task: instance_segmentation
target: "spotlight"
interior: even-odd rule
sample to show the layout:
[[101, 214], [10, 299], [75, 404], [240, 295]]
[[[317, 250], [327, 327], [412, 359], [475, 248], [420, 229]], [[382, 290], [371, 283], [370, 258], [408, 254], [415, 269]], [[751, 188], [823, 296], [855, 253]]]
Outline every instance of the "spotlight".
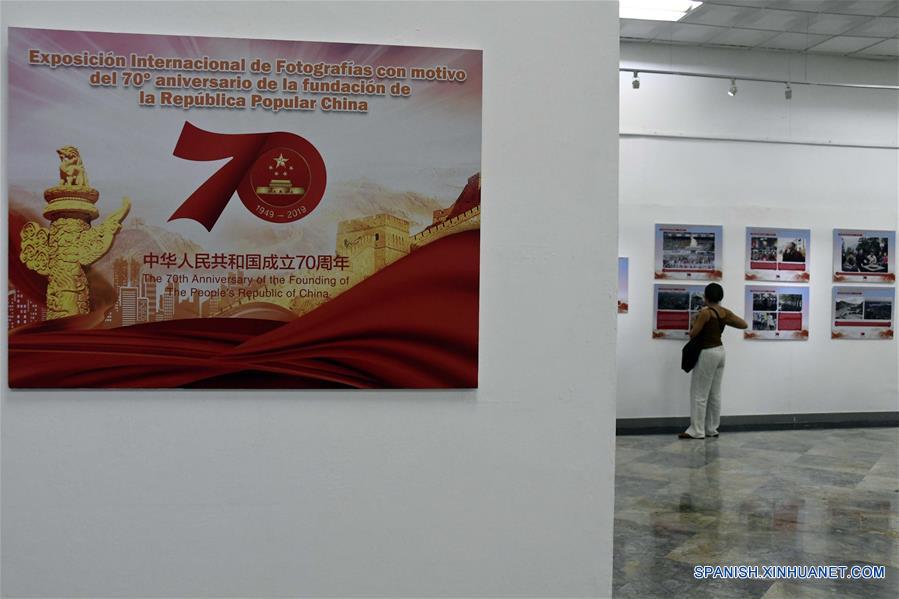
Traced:
[[636, 70], [633, 74], [633, 76], [632, 85], [633, 89], [639, 89], [640, 87], [640, 82], [639, 75], [637, 71]]
[[737, 88], [736, 81], [735, 79], [731, 79], [731, 85], [728, 91], [728, 95], [732, 97], [736, 95], [738, 90]]
[[786, 83], [786, 86], [784, 91], [785, 99], [787, 100], [791, 100], [792, 98], [792, 91], [791, 87], [789, 83]]

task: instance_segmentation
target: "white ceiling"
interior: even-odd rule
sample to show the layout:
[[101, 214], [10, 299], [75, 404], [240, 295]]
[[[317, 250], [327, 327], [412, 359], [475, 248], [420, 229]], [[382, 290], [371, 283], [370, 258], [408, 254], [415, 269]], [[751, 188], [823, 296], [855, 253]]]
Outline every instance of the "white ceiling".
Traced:
[[705, 0], [702, 5], [677, 22], [668, 22], [628, 19], [620, 19], [620, 38], [627, 41], [773, 50], [842, 55], [862, 58], [899, 59], [899, 0]]

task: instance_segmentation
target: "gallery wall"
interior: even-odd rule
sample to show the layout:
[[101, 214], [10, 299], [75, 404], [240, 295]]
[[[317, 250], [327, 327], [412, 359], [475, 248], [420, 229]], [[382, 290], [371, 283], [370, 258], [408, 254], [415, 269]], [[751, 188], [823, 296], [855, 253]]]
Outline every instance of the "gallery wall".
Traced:
[[[224, 3], [114, 4], [64, 3], [2, 3], [3, 25], [12, 26], [484, 48], [483, 191], [479, 391], [464, 392], [11, 392], [2, 384], [2, 592], [4, 596], [130, 597], [147, 596], [608, 596], [611, 586], [615, 370], [615, 337], [615, 313], [597, 307], [611, 304], [615, 291], [617, 203], [617, 6], [613, 3], [535, 4]], [[566, 82], [564, 97], [549, 87], [554, 79]]]
[[[897, 149], [899, 95], [894, 91], [828, 88], [793, 85], [793, 100], [785, 100], [783, 84], [740, 82], [735, 98], [726, 94], [730, 81], [641, 74], [640, 90], [631, 89], [631, 73], [620, 74], [621, 132], [620, 254], [630, 258], [629, 313], [619, 316], [618, 349], [619, 379], [618, 418], [689, 416], [689, 377], [679, 369], [681, 341], [652, 340], [653, 230], [654, 223], [721, 224], [724, 228], [723, 281], [726, 306], [744, 316], [745, 226], [811, 228], [810, 336], [807, 341], [747, 341], [733, 328], [725, 336], [728, 363], [724, 381], [723, 415], [897, 411], [897, 341], [839, 341], [830, 339], [832, 248], [833, 228], [896, 229], [899, 192], [899, 155]], [[622, 43], [622, 66], [767, 77], [897, 85], [896, 63], [798, 55]]]

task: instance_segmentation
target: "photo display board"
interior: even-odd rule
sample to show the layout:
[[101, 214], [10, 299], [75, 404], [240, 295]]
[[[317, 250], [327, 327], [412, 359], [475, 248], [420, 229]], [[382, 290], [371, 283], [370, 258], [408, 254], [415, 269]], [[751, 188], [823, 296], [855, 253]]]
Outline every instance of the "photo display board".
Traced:
[[110, 33], [12, 28], [8, 32], [8, 116], [7, 161], [9, 208], [9, 381], [10, 387], [267, 388], [477, 388], [481, 161], [482, 51], [466, 49]]
[[894, 319], [895, 289], [890, 287], [858, 287], [834, 286], [832, 292], [833, 307], [832, 338], [837, 339], [892, 339], [894, 335]]
[[662, 339], [688, 339], [691, 326], [698, 313], [704, 306], [704, 293], [705, 285], [679, 285], [658, 284], [654, 286], [653, 316], [654, 320], [653, 338]]
[[746, 232], [746, 280], [775, 281], [810, 281], [809, 266], [810, 229], [791, 229], [747, 227]]
[[807, 340], [809, 335], [809, 288], [797, 286], [764, 286], [748, 285], [745, 290], [745, 318], [750, 328], [744, 331], [744, 338], [754, 340]]
[[895, 231], [835, 229], [833, 237], [833, 279], [837, 282], [870, 282], [891, 283], [895, 281], [896, 266], [895, 257]]
[[629, 261], [627, 257], [618, 257], [618, 300], [617, 304], [618, 308], [618, 313], [627, 313], [629, 309], [628, 298], [628, 275]]
[[655, 229], [655, 279], [721, 280], [722, 226], [678, 225], [656, 224]]

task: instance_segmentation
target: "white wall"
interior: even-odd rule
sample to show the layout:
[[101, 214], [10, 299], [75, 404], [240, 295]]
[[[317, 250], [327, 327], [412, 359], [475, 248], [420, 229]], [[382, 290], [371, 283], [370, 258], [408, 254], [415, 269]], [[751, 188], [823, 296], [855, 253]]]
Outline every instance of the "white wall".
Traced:
[[[743, 315], [745, 226], [812, 228], [810, 338], [805, 342], [749, 342], [732, 329], [725, 337], [728, 357], [723, 406], [724, 415], [882, 411], [897, 410], [897, 341], [838, 341], [830, 340], [832, 229], [838, 227], [896, 229], [899, 186], [897, 150], [625, 136], [621, 140], [620, 253], [630, 257], [630, 314], [619, 316], [619, 417], [687, 416], [689, 377], [679, 370], [680, 342], [652, 339], [653, 223], [723, 224], [724, 228], [724, 270], [725, 304]], [[746, 137], [801, 141], [817, 140], [848, 144], [897, 145], [897, 92], [816, 88], [794, 85], [793, 100], [785, 101], [782, 85], [740, 82], [737, 97], [727, 97], [728, 81], [643, 74], [640, 90], [630, 88], [631, 73], [621, 74], [621, 128], [622, 132], [709, 137]], [[622, 44], [622, 66], [778, 77], [804, 59], [796, 55]], [[896, 84], [897, 64], [859, 60], [831, 59], [809, 57], [810, 79]]]
[[[582, 596], [610, 594], [615, 374], [614, 356], [617, 186], [617, 10], [615, 4], [492, 4], [202, 3], [58, 5], [3, 3], [3, 25], [16, 26], [484, 48], [485, 63], [480, 391], [474, 392], [8, 392], [2, 401], [2, 589], [4, 596]], [[568, 82], [564, 98], [546, 86], [554, 76]]]

